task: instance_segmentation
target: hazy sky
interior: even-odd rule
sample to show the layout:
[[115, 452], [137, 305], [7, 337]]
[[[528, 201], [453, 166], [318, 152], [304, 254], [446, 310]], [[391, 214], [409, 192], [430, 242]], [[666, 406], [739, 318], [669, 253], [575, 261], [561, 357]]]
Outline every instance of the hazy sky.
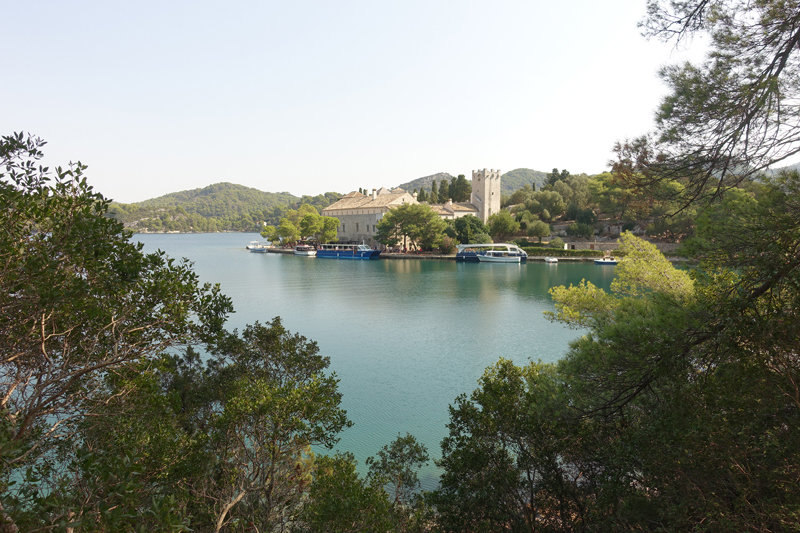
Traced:
[[438, 172], [468, 175], [477, 168], [550, 170], [554, 167], [593, 174], [606, 170], [614, 142], [651, 130], [653, 113], [666, 89], [657, 77], [658, 67], [687, 58], [669, 44], [644, 40], [637, 25], [645, 13], [645, 0], [494, 1], [311, 1], [205, 2], [22, 1], [0, 0], [2, 11], [0, 105], [0, 134], [28, 131], [48, 141], [46, 163], [56, 166], [79, 160], [88, 166], [89, 181], [104, 195], [124, 203], [225, 181], [273, 192], [286, 191], [298, 195], [395, 185]]

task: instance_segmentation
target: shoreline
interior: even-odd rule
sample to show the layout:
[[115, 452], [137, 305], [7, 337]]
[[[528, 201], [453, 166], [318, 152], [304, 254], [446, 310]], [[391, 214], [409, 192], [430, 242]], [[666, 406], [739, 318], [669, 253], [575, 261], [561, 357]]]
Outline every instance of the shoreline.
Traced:
[[[421, 260], [429, 259], [430, 260], [455, 261], [457, 255], [453, 254], [430, 254], [408, 253], [392, 253], [382, 252], [379, 259], [398, 260], [408, 259]], [[560, 262], [581, 262], [594, 261], [597, 257], [580, 256], [564, 257], [553, 256]], [[285, 254], [293, 255], [294, 251], [292, 248], [268, 248], [266, 253]], [[667, 260], [674, 263], [693, 263], [690, 259], [678, 257], [666, 257]], [[545, 262], [545, 257], [552, 257], [550, 256], [533, 256], [529, 255], [526, 262]]]

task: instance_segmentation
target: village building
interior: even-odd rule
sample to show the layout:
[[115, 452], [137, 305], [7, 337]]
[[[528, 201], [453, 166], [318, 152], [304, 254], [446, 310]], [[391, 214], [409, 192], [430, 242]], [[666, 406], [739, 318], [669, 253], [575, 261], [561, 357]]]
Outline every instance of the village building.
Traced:
[[[322, 216], [336, 217], [340, 223], [337, 229], [338, 241], [344, 243], [362, 243], [372, 246], [380, 246], [375, 239], [377, 232], [377, 224], [390, 209], [406, 204], [418, 204], [417, 193], [411, 194], [400, 188], [391, 190], [382, 188], [373, 190], [369, 196], [360, 192], [351, 192], [338, 201], [322, 210]], [[452, 200], [439, 204], [430, 204], [431, 208], [443, 219], [454, 219], [469, 215], [475, 216], [485, 223], [491, 215], [500, 211], [500, 170], [484, 170], [472, 171], [472, 192], [470, 202], [452, 202]]]

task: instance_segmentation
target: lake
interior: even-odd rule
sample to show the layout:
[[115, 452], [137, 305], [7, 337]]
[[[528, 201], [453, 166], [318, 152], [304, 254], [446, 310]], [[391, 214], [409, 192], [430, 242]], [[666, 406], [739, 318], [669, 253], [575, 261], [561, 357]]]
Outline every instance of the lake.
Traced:
[[[542, 312], [554, 309], [548, 291], [552, 286], [578, 284], [583, 278], [607, 290], [613, 278], [614, 267], [584, 262], [496, 264], [414, 259], [363, 261], [308, 258], [290, 255], [249, 253], [244, 246], [260, 238], [257, 234], [225, 233], [217, 234], [135, 234], [134, 239], [144, 243], [146, 253], [161, 249], [173, 258], [190, 258], [201, 281], [217, 283], [232, 300], [236, 311], [227, 322], [230, 329], [257, 321], [266, 322], [279, 315], [287, 329], [317, 342], [322, 354], [331, 358], [331, 369], [339, 376], [344, 408], [355, 425], [342, 433], [336, 449], [353, 452], [363, 474], [364, 460], [401, 434], [410, 433], [427, 446], [432, 458], [440, 457], [439, 443], [447, 434], [448, 408], [459, 394], [473, 391], [485, 368], [504, 357], [522, 365], [530, 360], [557, 361], [581, 332], [548, 322]], [[437, 468], [431, 465], [420, 474], [425, 489], [435, 488], [438, 478]]]

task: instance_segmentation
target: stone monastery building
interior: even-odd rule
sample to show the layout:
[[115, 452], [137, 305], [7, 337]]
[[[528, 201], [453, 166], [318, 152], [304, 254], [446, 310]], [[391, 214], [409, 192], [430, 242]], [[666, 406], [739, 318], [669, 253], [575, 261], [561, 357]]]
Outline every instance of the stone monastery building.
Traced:
[[[351, 192], [335, 203], [322, 210], [322, 215], [339, 218], [340, 224], [337, 231], [339, 242], [364, 243], [371, 246], [380, 245], [375, 239], [377, 232], [377, 224], [390, 209], [406, 204], [418, 204], [416, 193], [412, 195], [400, 188], [391, 190], [383, 188], [377, 190], [373, 188], [371, 196], [356, 192]], [[501, 183], [500, 170], [484, 170], [472, 171], [472, 192], [470, 202], [453, 203], [450, 199], [446, 203], [429, 205], [444, 219], [454, 219], [473, 214], [485, 223], [491, 215], [500, 211]]]

